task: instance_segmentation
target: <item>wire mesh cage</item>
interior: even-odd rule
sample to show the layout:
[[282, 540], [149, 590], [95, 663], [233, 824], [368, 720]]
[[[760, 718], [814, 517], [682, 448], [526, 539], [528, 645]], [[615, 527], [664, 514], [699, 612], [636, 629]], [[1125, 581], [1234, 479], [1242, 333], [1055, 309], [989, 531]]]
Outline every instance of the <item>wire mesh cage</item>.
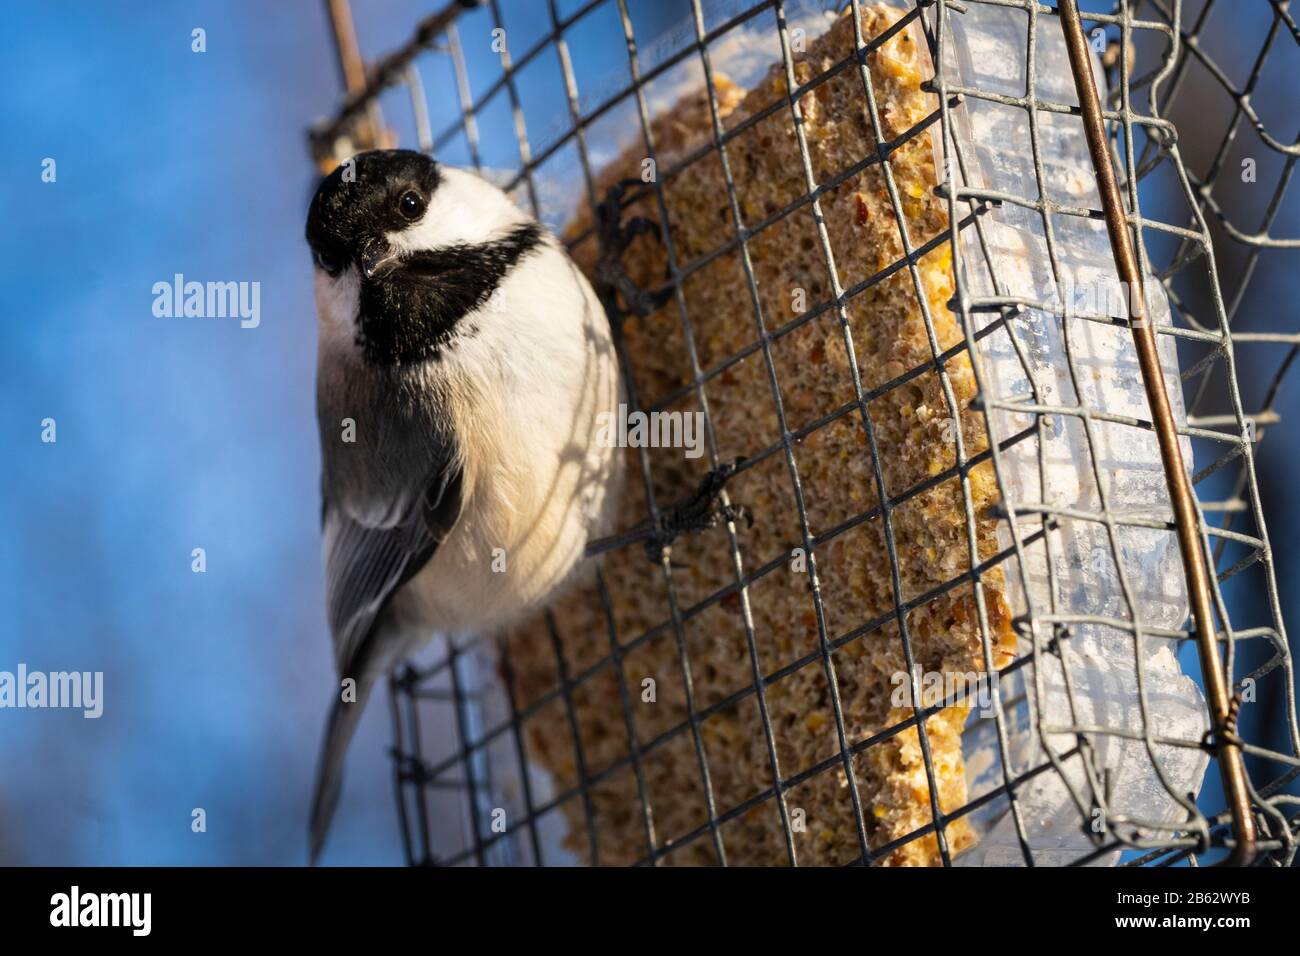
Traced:
[[[364, 68], [346, 2], [329, 4], [348, 92], [337, 115], [311, 130], [313, 157], [327, 169], [357, 149], [407, 140], [438, 159], [476, 167], [558, 231], [603, 294], [614, 327], [630, 411], [701, 416], [701, 457], [632, 447], [625, 522], [649, 527], [709, 469], [737, 461], [724, 496], [751, 516], [650, 551], [629, 545], [585, 567], [572, 593], [507, 635], [447, 636], [390, 677], [395, 795], [410, 864], [1168, 864], [1224, 861], [1290, 865], [1296, 850], [1299, 752], [1292, 667], [1255, 459], [1300, 340], [1287, 308], [1264, 309], [1256, 289], [1290, 289], [1287, 193], [1299, 145], [1282, 134], [1300, 34], [1285, 2], [1271, 2], [1247, 53], [1223, 51], [1214, 33], [1229, 4], [1125, 0], [1089, 12], [1020, 0], [817, 3], [684, 1], [677, 28], [640, 36], [636, 0], [532, 4], [528, 28], [506, 2], [452, 3], [420, 22], [401, 46]], [[624, 60], [612, 78], [583, 88], [583, 48], [597, 42]], [[544, 71], [560, 99], [539, 97]]]

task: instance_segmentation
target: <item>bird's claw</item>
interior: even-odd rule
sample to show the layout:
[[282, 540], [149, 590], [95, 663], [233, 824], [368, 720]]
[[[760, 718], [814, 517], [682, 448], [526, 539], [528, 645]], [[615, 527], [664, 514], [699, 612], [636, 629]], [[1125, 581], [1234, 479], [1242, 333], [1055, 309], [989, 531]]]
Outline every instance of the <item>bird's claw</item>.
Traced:
[[744, 462], [744, 457], [721, 464], [707, 473], [691, 496], [660, 515], [656, 527], [645, 543], [647, 557], [654, 562], [661, 560], [664, 551], [681, 535], [714, 529], [720, 525], [744, 520], [747, 528], [753, 526], [753, 516], [745, 506], [738, 504], [719, 504], [718, 500], [728, 482]]
[[610, 187], [596, 209], [596, 231], [602, 252], [593, 272], [609, 310], [620, 317], [624, 314], [616, 302], [620, 294], [630, 312], [644, 318], [661, 308], [673, 295], [672, 287], [655, 291], [642, 288], [635, 283], [622, 263], [622, 255], [637, 237], [648, 234], [663, 242], [662, 225], [645, 217], [633, 217], [624, 222], [622, 218], [622, 199], [630, 187], [642, 184], [638, 179], [625, 179]]

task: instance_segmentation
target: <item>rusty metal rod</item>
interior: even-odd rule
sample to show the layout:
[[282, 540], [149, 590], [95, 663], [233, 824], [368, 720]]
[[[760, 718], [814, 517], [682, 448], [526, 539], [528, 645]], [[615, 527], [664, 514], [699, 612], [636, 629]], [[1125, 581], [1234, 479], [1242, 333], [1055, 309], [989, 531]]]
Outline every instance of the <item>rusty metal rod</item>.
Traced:
[[[327, 153], [335, 140], [376, 103], [379, 93], [403, 81], [407, 69], [418, 54], [434, 45], [461, 12], [478, 7], [484, 0], [451, 0], [419, 23], [411, 39], [405, 44], [374, 63], [370, 69], [355, 73], [361, 60], [357, 47], [348, 0], [326, 0], [341, 65], [344, 72], [347, 95], [340, 111], [333, 120], [311, 130], [309, 135], [313, 150], [318, 157]], [[392, 144], [381, 121], [372, 120], [373, 125], [380, 127], [370, 138], [375, 146]], [[367, 131], [363, 130], [359, 138], [365, 140]]]
[[[349, 116], [355, 148], [360, 149], [384, 148], [395, 144], [385, 126], [376, 98], [366, 94], [369, 87], [368, 73], [360, 51], [349, 0], [324, 0], [341, 76], [349, 103], [356, 102], [357, 109]], [[338, 122], [331, 127], [331, 136], [325, 137], [313, 131], [309, 136], [313, 153], [322, 174], [326, 174], [333, 168], [338, 158], [334, 156], [335, 139], [347, 128], [348, 123]]]
[[1197, 648], [1207, 694], [1221, 776], [1233, 822], [1235, 845], [1227, 864], [1248, 866], [1256, 856], [1256, 833], [1242, 751], [1237, 742], [1231, 711], [1232, 699], [1217, 644], [1209, 586], [1209, 570], [1200, 535], [1194, 499], [1181, 452], [1173, 412], [1169, 402], [1152, 324], [1147, 318], [1145, 290], [1110, 156], [1107, 136], [1087, 42], [1076, 0], [1060, 0], [1059, 13], [1115, 263], [1120, 279], [1130, 291], [1131, 328], [1168, 485], [1196, 633]]
[[332, 36], [345, 90], [351, 93], [364, 88], [366, 81], [365, 66], [359, 50], [355, 27], [348, 0], [327, 0], [326, 5], [330, 20]]

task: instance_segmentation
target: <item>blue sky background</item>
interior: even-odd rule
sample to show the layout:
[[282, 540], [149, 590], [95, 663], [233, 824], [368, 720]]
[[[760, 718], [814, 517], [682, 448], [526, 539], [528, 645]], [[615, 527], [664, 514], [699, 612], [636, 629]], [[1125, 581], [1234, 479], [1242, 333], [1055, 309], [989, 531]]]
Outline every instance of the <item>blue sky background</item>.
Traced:
[[[13, 305], [0, 354], [0, 420], [6, 451], [0, 486], [0, 669], [104, 671], [106, 706], [99, 721], [56, 710], [0, 711], [0, 864], [283, 864], [304, 862], [310, 782], [333, 677], [323, 612], [314, 398], [315, 325], [303, 222], [316, 177], [304, 140], [308, 124], [334, 110], [341, 89], [322, 3], [302, 1], [121, 6], [90, 2], [13, 5], [0, 41], [0, 112], [7, 130], [0, 154], [0, 293]], [[377, 697], [350, 756], [349, 779], [326, 862], [398, 863], [401, 857], [386, 751], [390, 742], [386, 705]], [[261, 325], [247, 330], [234, 319], [155, 319], [151, 287], [179, 272], [189, 279], [261, 282]], [[381, 1], [357, 4], [361, 41], [371, 54], [396, 46], [431, 4]], [[461, 25], [473, 77], [500, 75], [481, 12]], [[544, 4], [505, 4], [512, 45], [534, 43], [550, 21]], [[425, 68], [435, 130], [447, 126], [454, 102], [441, 61]], [[621, 43], [585, 44], [579, 66], [597, 75], [626, 55]], [[562, 91], [539, 82], [530, 96], [539, 111], [561, 103]], [[40, 421], [57, 420], [57, 444], [40, 442]], [[207, 573], [191, 572], [191, 550], [206, 548]], [[207, 810], [207, 833], [190, 832], [194, 807]], [[206, 29], [207, 53], [190, 51], [194, 27]], [[40, 181], [45, 157], [57, 161], [57, 182]], [[509, 157], [495, 138], [487, 158]]]
[[[339, 83], [322, 4], [246, 2], [114, 5], [84, 1], [10, 5], [0, 43], [0, 113], [6, 133], [0, 153], [0, 298], [10, 304], [0, 356], [0, 424], [5, 450], [0, 489], [0, 669], [104, 671], [106, 712], [96, 721], [69, 711], [0, 711], [0, 864], [297, 864], [305, 861], [305, 822], [321, 725], [333, 679], [323, 612], [313, 391], [315, 331], [303, 220], [315, 179], [303, 133], [338, 102]], [[389, 776], [387, 711], [377, 699], [351, 752], [348, 784], [325, 862], [384, 864], [402, 860]], [[193, 280], [261, 282], [261, 327], [243, 330], [236, 319], [154, 318], [151, 287], [178, 272]], [[1294, 444], [1280, 430], [1260, 447], [1260, 465], [1286, 603], [1300, 573], [1293, 555], [1300, 508], [1289, 500]], [[580, 86], [616, 81], [627, 62], [612, 4], [577, 25], [569, 36]], [[375, 0], [356, 3], [362, 46], [372, 56], [398, 45], [434, 4]], [[1294, 275], [1269, 258], [1241, 312], [1294, 325]], [[529, 127], [544, 130], [564, 106], [554, 54], [547, 54], [523, 89]], [[499, 71], [483, 13], [461, 24], [476, 96]], [[528, 49], [549, 25], [545, 3], [505, 2], [511, 49]], [[519, 162], [500, 97], [483, 123], [485, 162], [506, 167]], [[421, 61], [436, 132], [454, 118], [450, 70]], [[1223, 24], [1243, 59], [1252, 53], [1268, 17], [1263, 4]], [[651, 38], [690, 9], [676, 2], [633, 5], [639, 35]], [[400, 93], [384, 104], [410, 146]], [[39, 441], [44, 418], [57, 420], [57, 444]], [[207, 573], [191, 573], [191, 550], [206, 549]], [[190, 52], [194, 27], [206, 29], [207, 53]], [[207, 833], [191, 832], [191, 810], [206, 810]], [[1275, 352], [1255, 369], [1245, 355], [1248, 373], [1261, 377], [1278, 362]], [[57, 161], [57, 183], [40, 181], [44, 158]], [[1282, 418], [1296, 416], [1294, 390], [1283, 390]], [[462, 141], [444, 155], [453, 162], [468, 160]], [[1294, 208], [1278, 232], [1296, 234]]]

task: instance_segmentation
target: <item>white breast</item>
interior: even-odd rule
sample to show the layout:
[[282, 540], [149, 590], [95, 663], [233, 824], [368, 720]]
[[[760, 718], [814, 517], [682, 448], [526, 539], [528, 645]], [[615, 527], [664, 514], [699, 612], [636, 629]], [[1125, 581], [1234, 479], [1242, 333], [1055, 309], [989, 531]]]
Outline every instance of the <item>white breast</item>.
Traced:
[[590, 286], [550, 237], [546, 246], [529, 254], [509, 274], [492, 301], [460, 322], [465, 333], [430, 371], [450, 386], [451, 412], [463, 457], [463, 509], [459, 521], [432, 559], [395, 600], [400, 617], [432, 631], [484, 633], [499, 628], [552, 599], [573, 574], [589, 539], [609, 532], [621, 478], [621, 452], [596, 442], [600, 414], [614, 414], [619, 400], [618, 365], [604, 311]]

